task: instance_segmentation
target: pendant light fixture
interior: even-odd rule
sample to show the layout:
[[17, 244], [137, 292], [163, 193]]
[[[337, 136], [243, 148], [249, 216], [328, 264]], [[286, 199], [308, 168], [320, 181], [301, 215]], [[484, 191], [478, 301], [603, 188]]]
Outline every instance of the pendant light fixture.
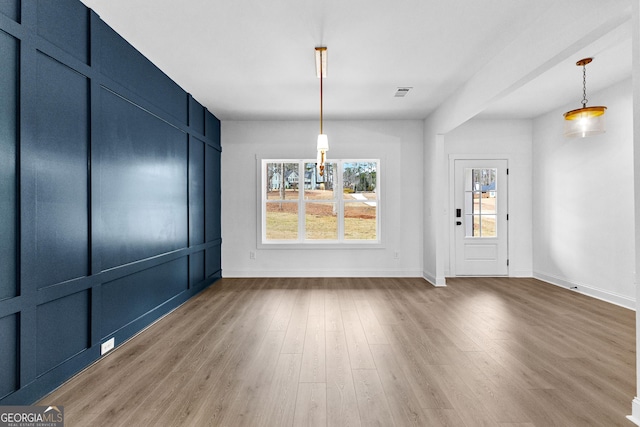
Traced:
[[592, 58], [583, 58], [575, 64], [583, 67], [583, 98], [581, 102], [583, 106], [581, 108], [564, 113], [565, 122], [564, 135], [567, 137], [585, 137], [600, 134], [605, 132], [605, 119], [604, 115], [607, 107], [601, 106], [587, 107], [586, 88], [586, 65], [592, 62]]
[[323, 80], [326, 76], [327, 56], [327, 47], [315, 47], [316, 69], [316, 74], [320, 81], [320, 132], [317, 139], [317, 166], [319, 175], [323, 177], [325, 168], [326, 153], [329, 149], [327, 136], [323, 131]]

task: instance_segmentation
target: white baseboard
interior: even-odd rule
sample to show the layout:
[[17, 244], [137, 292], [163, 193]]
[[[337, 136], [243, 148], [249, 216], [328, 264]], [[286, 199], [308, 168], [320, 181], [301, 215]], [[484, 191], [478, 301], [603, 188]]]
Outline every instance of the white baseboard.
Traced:
[[428, 272], [424, 271], [421, 276], [433, 286], [436, 287], [446, 287], [446, 280], [444, 277], [440, 278], [437, 278]]
[[509, 276], [509, 277], [522, 278], [529, 278], [533, 277], [533, 272], [530, 270], [521, 270], [511, 271], [510, 269]]
[[632, 415], [627, 416], [627, 420], [628, 419], [635, 424], [639, 426], [640, 426], [640, 399], [637, 397], [635, 397], [632, 402]]
[[579, 283], [574, 282], [551, 275], [538, 272], [534, 272], [532, 277], [563, 288], [570, 289], [576, 292], [598, 299], [632, 310], [636, 311], [636, 300], [632, 298]]
[[[508, 277], [523, 278], [529, 278], [533, 277], [533, 272], [530, 270], [509, 270], [509, 272]], [[445, 270], [445, 277], [457, 277], [454, 275], [453, 273], [452, 275], [450, 270]], [[458, 276], [461, 277], [471, 277], [469, 276]], [[476, 277], [480, 277], [482, 276], [478, 276]], [[497, 276], [495, 277], [499, 277], [501, 276]]]
[[261, 271], [246, 271], [248, 270], [236, 271], [224, 269], [223, 277], [228, 278], [260, 278], [258, 277], [272, 278], [319, 277], [409, 277], [414, 278], [423, 276], [421, 271], [393, 270], [332, 270], [328, 271], [316, 270], [294, 270], [272, 271], [263, 270]]

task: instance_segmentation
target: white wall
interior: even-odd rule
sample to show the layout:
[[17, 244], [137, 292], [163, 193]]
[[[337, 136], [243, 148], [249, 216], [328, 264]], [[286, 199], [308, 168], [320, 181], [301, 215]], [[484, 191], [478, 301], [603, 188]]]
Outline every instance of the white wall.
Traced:
[[[636, 1], [631, 1], [632, 7], [632, 63], [633, 109], [636, 113], [633, 119], [633, 141], [640, 141], [640, 101], [640, 2]], [[634, 279], [636, 302], [640, 301], [640, 290], [638, 274], [640, 271], [640, 146], [634, 143], [634, 183], [635, 205], [635, 246], [636, 250], [635, 257], [635, 269], [636, 273]], [[636, 395], [632, 402], [632, 415], [628, 417], [631, 421], [640, 426], [640, 313], [636, 306]]]
[[606, 105], [607, 133], [587, 138], [567, 139], [562, 136], [563, 126], [562, 112], [580, 107], [578, 101], [535, 119], [533, 133], [533, 262], [534, 276], [565, 287], [578, 286], [578, 291], [631, 308], [635, 308], [634, 272], [635, 268], [634, 223], [634, 197], [632, 87], [631, 80], [626, 80], [600, 92], [589, 95], [589, 105]]
[[[337, 121], [324, 123], [325, 131], [328, 135], [330, 148], [327, 158], [381, 158], [380, 174], [381, 202], [380, 210], [383, 248], [307, 249], [258, 249], [258, 186], [259, 158], [314, 158], [318, 126], [317, 121], [222, 121], [222, 268], [224, 277], [262, 277], [401, 276], [418, 277], [422, 276], [423, 190], [423, 122], [419, 120], [402, 121]], [[250, 252], [256, 252], [255, 260], [250, 259]], [[393, 258], [397, 250], [399, 259]]]
[[[451, 165], [450, 157], [509, 159], [508, 195], [509, 215], [509, 277], [531, 277], [532, 273], [532, 164], [531, 160], [532, 148], [532, 120], [492, 120], [472, 119], [445, 135], [444, 152], [444, 167], [448, 171]], [[454, 270], [454, 260], [450, 256], [450, 249], [453, 243], [453, 214], [449, 214], [445, 223], [447, 231], [446, 246], [443, 250], [445, 273], [448, 277]], [[451, 206], [451, 189], [454, 182], [448, 182], [447, 207]]]
[[430, 120], [424, 120], [424, 169], [423, 182], [425, 195], [423, 208], [424, 216], [423, 241], [423, 277], [435, 286], [447, 286], [444, 274], [442, 251], [442, 229], [439, 225], [444, 223], [443, 216], [446, 212], [443, 202], [443, 193], [442, 189], [445, 183], [441, 159], [443, 155], [443, 136], [436, 133]]

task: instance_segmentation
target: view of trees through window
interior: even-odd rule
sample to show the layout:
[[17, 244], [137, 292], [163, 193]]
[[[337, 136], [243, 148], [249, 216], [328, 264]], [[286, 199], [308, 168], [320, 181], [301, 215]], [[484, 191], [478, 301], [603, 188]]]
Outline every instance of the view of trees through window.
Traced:
[[327, 162], [323, 175], [320, 174], [315, 162], [284, 160], [263, 160], [262, 167], [263, 185], [263, 242], [291, 243], [363, 241], [377, 242], [379, 233], [378, 212], [379, 201], [378, 180], [379, 160]]
[[466, 234], [467, 237], [485, 237], [492, 238], [497, 236], [497, 197], [497, 169], [493, 168], [477, 169], [470, 168], [465, 171], [467, 178], [465, 184], [465, 198]]

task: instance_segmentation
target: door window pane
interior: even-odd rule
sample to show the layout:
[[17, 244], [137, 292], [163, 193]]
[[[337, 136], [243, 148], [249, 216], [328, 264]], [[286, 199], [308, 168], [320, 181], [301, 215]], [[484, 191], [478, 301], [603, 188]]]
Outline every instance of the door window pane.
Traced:
[[496, 215], [481, 215], [481, 237], [497, 237], [497, 230], [496, 223], [497, 219]]
[[488, 214], [496, 214], [496, 202], [497, 200], [495, 196], [495, 191], [493, 197], [486, 193], [482, 194], [482, 198], [480, 199], [481, 207], [480, 211], [481, 211], [483, 215]]
[[480, 237], [493, 238], [497, 237], [497, 168], [484, 168], [480, 169], [470, 168], [465, 169], [465, 191], [464, 195], [465, 205], [465, 233], [466, 237]]
[[472, 237], [481, 237], [480, 233], [481, 229], [481, 220], [480, 215], [473, 215], [473, 224]]

